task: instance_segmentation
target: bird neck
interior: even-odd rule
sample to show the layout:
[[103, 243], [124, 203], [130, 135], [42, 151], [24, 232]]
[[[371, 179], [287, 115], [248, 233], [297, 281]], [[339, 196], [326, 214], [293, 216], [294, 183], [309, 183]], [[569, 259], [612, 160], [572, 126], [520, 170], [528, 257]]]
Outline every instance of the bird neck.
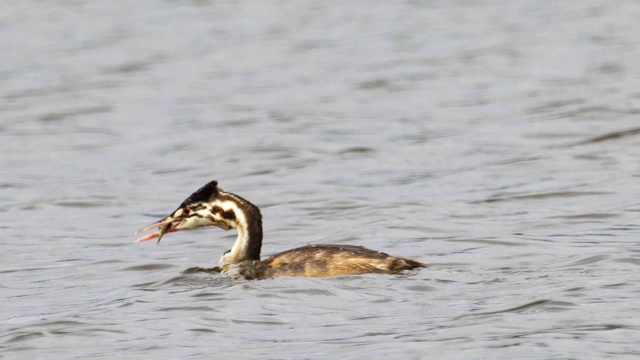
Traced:
[[243, 198], [237, 195], [231, 193], [221, 192], [215, 204], [224, 210], [223, 216], [228, 220], [227, 224], [232, 228], [236, 229], [238, 233], [237, 238], [232, 248], [222, 257], [221, 262], [228, 264], [234, 264], [249, 260], [260, 260], [261, 247], [263, 238], [262, 217], [259, 208]]

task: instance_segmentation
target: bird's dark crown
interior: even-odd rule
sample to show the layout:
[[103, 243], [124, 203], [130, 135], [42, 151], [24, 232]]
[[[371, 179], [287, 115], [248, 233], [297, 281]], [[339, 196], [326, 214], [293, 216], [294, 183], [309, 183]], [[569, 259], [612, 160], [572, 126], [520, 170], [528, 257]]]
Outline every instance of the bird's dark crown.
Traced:
[[218, 184], [216, 180], [213, 180], [203, 186], [192, 194], [180, 204], [179, 208], [184, 208], [191, 204], [202, 202], [208, 202], [219, 193]]

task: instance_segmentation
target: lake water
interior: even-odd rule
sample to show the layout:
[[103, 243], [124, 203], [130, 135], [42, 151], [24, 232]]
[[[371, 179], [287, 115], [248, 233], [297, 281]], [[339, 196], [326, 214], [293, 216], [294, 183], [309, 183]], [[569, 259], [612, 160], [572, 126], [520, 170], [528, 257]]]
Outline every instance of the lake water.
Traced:
[[[285, 359], [636, 359], [640, 354], [640, 286], [640, 225], [640, 8], [635, 0], [541, 1], [191, 1], [85, 2], [5, 2], [0, 19], [0, 229], [0, 356], [9, 359]], [[134, 242], [133, 231], [170, 213], [189, 194], [212, 179], [262, 207], [265, 226], [263, 256], [310, 243], [354, 244], [424, 261], [430, 267], [410, 274], [238, 281], [217, 275], [181, 274], [191, 266], [213, 266], [236, 237], [217, 228], [170, 234], [158, 245]]]

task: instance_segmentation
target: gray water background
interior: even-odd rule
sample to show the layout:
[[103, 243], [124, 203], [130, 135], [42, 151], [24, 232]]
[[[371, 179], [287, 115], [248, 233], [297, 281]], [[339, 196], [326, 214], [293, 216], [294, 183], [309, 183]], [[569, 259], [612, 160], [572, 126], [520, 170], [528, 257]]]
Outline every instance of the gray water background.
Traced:
[[[128, 2], [6, 1], [0, 14], [0, 357], [10, 359], [249, 359], [253, 358], [378, 359], [636, 359], [640, 355], [639, 226], [640, 196], [640, 7], [635, 0], [539, 1], [154, 1]], [[134, 244], [132, 231], [169, 213], [190, 193], [213, 178], [223, 189], [240, 194], [263, 208], [265, 228], [264, 256], [309, 243], [356, 244], [429, 263], [428, 270], [397, 276], [371, 275], [323, 279], [291, 278], [241, 282], [214, 275], [180, 275], [189, 266], [213, 266], [236, 235], [216, 229], [170, 234], [158, 247], [151, 243]]]

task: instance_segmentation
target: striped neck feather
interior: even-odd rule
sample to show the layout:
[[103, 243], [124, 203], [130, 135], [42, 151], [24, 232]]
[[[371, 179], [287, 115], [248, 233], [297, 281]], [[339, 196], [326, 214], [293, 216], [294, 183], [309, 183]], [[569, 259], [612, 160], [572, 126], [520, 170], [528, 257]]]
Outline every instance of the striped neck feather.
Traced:
[[233, 264], [249, 260], [260, 260], [260, 255], [263, 235], [262, 224], [262, 217], [259, 208], [243, 198], [234, 194], [220, 191], [218, 195], [213, 201], [209, 203], [214, 213], [219, 213], [225, 223], [231, 228], [235, 228], [239, 234], [231, 250], [223, 255], [221, 262], [225, 264]]

